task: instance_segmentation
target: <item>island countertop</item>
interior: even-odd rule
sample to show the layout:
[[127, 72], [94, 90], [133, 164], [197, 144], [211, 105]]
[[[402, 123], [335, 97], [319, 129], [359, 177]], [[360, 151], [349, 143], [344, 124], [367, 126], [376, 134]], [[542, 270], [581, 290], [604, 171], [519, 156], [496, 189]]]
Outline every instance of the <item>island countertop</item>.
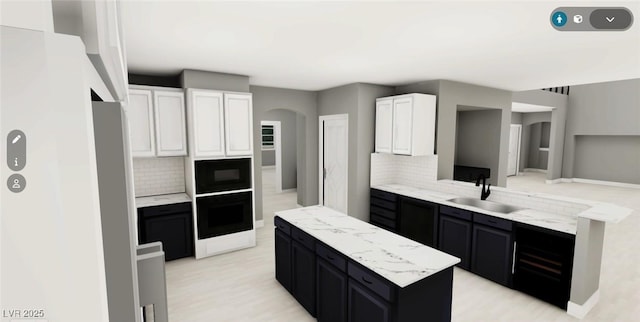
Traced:
[[282, 219], [305, 232], [356, 262], [378, 274], [400, 287], [405, 287], [425, 278], [455, 265], [460, 262], [458, 258], [393, 233], [326, 207], [322, 206], [310, 206], [312, 207], [298, 208], [274, 213]]

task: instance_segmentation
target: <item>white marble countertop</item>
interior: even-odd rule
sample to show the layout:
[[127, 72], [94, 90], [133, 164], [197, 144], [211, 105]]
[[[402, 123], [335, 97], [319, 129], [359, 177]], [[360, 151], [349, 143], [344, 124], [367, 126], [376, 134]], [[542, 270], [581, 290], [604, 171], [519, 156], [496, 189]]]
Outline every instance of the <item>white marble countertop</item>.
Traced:
[[139, 197], [135, 198], [136, 207], [139, 208], [154, 206], [163, 205], [173, 204], [177, 203], [190, 202], [192, 201], [190, 197], [185, 193], [175, 193], [173, 194], [168, 194], [151, 196]]
[[[571, 202], [581, 204], [590, 207], [574, 216], [570, 216], [532, 209], [524, 209], [507, 214], [490, 211], [471, 206], [463, 205], [447, 201], [449, 199], [460, 197], [459, 195], [397, 184], [389, 184], [385, 185], [373, 186], [372, 188], [449, 206], [468, 210], [535, 226], [576, 235], [578, 217], [608, 222], [616, 223], [622, 220], [632, 212], [632, 209], [622, 207], [612, 204], [534, 193], [534, 194], [515, 191], [511, 191], [505, 188], [497, 187], [492, 189], [511, 192], [520, 195], [526, 195], [554, 200]], [[446, 181], [441, 184], [459, 184]], [[512, 205], [519, 206], [517, 203]]]
[[350, 258], [389, 280], [400, 287], [404, 287], [459, 263], [460, 259], [450, 255], [344, 214], [322, 206], [313, 206], [282, 211], [275, 213], [276, 215]]

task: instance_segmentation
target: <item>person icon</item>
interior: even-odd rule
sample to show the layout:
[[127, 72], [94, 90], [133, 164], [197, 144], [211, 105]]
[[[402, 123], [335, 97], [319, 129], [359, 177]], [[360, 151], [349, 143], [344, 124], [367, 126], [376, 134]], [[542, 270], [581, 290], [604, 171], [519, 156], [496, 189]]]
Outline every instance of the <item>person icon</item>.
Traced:
[[552, 15], [552, 22], [555, 26], [560, 27], [564, 26], [566, 24], [567, 20], [567, 16], [564, 12], [560, 11], [556, 12]]
[[21, 187], [19, 179], [14, 179], [13, 182], [12, 188], [15, 189], [20, 189]]

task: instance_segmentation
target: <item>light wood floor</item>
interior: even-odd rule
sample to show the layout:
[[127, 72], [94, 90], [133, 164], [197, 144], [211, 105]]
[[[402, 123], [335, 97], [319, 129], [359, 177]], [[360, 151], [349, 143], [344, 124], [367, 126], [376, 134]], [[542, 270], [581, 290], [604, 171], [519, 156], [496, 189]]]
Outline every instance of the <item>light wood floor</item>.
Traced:
[[[199, 260], [191, 258], [168, 262], [166, 266], [169, 312], [171, 322], [210, 321], [315, 321], [274, 278], [274, 248], [273, 211], [296, 208], [296, 192], [276, 194], [273, 183], [274, 170], [263, 171], [264, 193], [264, 227], [257, 229], [257, 247]], [[619, 224], [607, 225], [606, 229], [600, 290], [602, 299], [583, 321], [636, 321], [640, 314], [640, 189], [630, 189], [572, 183], [545, 185], [543, 174], [526, 173], [522, 176], [508, 178], [508, 187], [516, 190], [543, 192], [582, 198], [612, 202], [635, 209], [632, 216]], [[452, 321], [579, 321], [560, 309], [523, 294], [501, 286], [455, 267], [454, 278]], [[430, 320], [427, 311], [424, 321]]]

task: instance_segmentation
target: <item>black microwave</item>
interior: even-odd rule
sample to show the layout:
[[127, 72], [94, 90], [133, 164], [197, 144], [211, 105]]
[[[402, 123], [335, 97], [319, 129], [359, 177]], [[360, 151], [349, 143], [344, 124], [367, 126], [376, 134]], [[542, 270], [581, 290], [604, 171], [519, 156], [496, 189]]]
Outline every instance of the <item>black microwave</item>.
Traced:
[[243, 158], [241, 159], [229, 159], [203, 160], [195, 161], [195, 180], [196, 194], [200, 194], [247, 189], [251, 188], [251, 158]]

